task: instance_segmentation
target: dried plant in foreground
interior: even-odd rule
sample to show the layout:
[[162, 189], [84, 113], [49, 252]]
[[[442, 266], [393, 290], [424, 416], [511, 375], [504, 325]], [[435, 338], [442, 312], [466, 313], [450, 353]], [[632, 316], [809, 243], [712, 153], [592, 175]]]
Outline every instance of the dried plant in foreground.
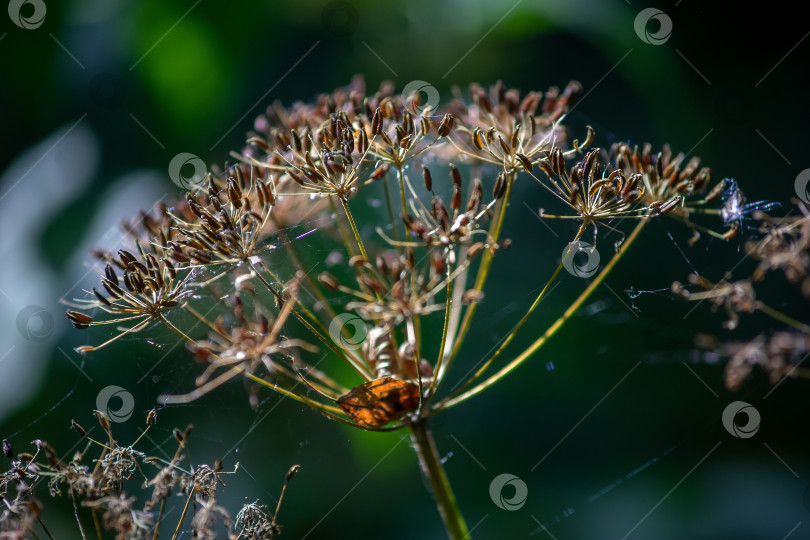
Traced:
[[[14, 454], [11, 441], [2, 440], [3, 452], [11, 466], [0, 478], [0, 499], [5, 504], [0, 513], [0, 539], [39, 538], [38, 532], [53, 540], [52, 534], [44, 523], [48, 516], [41, 494], [46, 487], [51, 497], [67, 495], [71, 499], [80, 537], [104, 537], [102, 530], [112, 532], [118, 540], [157, 539], [170, 507], [178, 506], [180, 517], [174, 526], [172, 539], [189, 532], [194, 538], [215, 538], [223, 529], [232, 540], [243, 538], [269, 540], [281, 533], [277, 518], [287, 485], [301, 466], [295, 465], [288, 471], [275, 511], [271, 514], [257, 502], [244, 505], [234, 520], [226, 509], [217, 503], [218, 489], [226, 485], [222, 478], [239, 470], [239, 463], [230, 471], [225, 471], [223, 463], [217, 459], [213, 466], [202, 464], [191, 467], [182, 465], [188, 457], [188, 446], [192, 425], [182, 431], [175, 428], [173, 434], [178, 447], [170, 459], [145, 454], [135, 448], [156, 422], [157, 414], [154, 409], [147, 415], [146, 428], [138, 439], [125, 447], [113, 437], [111, 421], [100, 411], [93, 411], [107, 441], [97, 441], [77, 422], [71, 420], [71, 427], [85, 445], [69, 459], [60, 456], [52, 446], [43, 440], [34, 440], [35, 452]], [[91, 521], [94, 531], [89, 533], [87, 521]]]
[[716, 284], [701, 276], [691, 275], [688, 281], [704, 290], [692, 293], [681, 282], [673, 282], [672, 289], [674, 293], [688, 300], [698, 301], [707, 300], [714, 308], [723, 307], [728, 319], [722, 326], [732, 330], [738, 327], [741, 315], [761, 313], [783, 326], [764, 333], [760, 333], [750, 340], [724, 343], [709, 340], [712, 350], [728, 360], [725, 369], [725, 385], [731, 390], [738, 390], [757, 367], [767, 375], [771, 384], [778, 384], [788, 377], [810, 378], [810, 371], [802, 365], [810, 353], [810, 326], [805, 322], [795, 319], [767, 304], [756, 296], [756, 286], [773, 273], [781, 274], [788, 283], [798, 289], [799, 297], [807, 303], [810, 298], [810, 212], [804, 203], [798, 202], [796, 211], [791, 211], [784, 217], [771, 216], [760, 210], [753, 213], [753, 220], [759, 223], [758, 237], [748, 240], [744, 246], [746, 255], [758, 263], [751, 276], [732, 282], [729, 275]]
[[[188, 403], [241, 374], [250, 384], [252, 397], [262, 386], [306, 404], [329, 418], [368, 431], [408, 429], [450, 537], [462, 539], [469, 533], [445, 474], [428, 425], [430, 417], [470, 399], [505, 377], [538, 351], [601, 284], [651, 219], [673, 218], [691, 228], [725, 239], [733, 235], [695, 222], [694, 216], [719, 216], [723, 181], [711, 186], [711, 170], [665, 147], [661, 152], [621, 144], [607, 150], [592, 146], [596, 134], [589, 127], [581, 144], [563, 125], [565, 114], [582, 90], [579, 83], [523, 95], [499, 82], [488, 89], [474, 83], [467, 99], [460, 96], [439, 110], [421, 109], [419, 95], [397, 95], [389, 82], [369, 93], [359, 77], [350, 86], [286, 108], [276, 103], [257, 119], [244, 147], [221, 169], [215, 168], [185, 196], [127, 225], [133, 249], [99, 256], [106, 262], [101, 293], [95, 289], [73, 304], [68, 316], [79, 330], [132, 319], [136, 325], [99, 346], [79, 348], [86, 353], [154, 323], [164, 325], [186, 342], [204, 370], [187, 394], [160, 396], [164, 404]], [[517, 352], [509, 347], [560, 275], [566, 261], [549, 261], [546, 283], [513, 330], [502, 337], [499, 347], [479, 364], [471, 366], [463, 346], [480, 305], [486, 307], [486, 289], [494, 258], [512, 243], [502, 235], [517, 181], [547, 194], [549, 206], [560, 206], [569, 214], [538, 212], [542, 219], [574, 219], [579, 226], [570, 243], [577, 246], [586, 230], [620, 229], [629, 217], [635, 227], [615, 245], [615, 253], [570, 307], [531, 345]], [[451, 391], [444, 382], [455, 366], [468, 376]], [[319, 247], [308, 251], [292, 238], [305, 229]], [[365, 194], [384, 200], [380, 212], [363, 206]], [[255, 507], [243, 516], [247, 521], [262, 513]], [[438, 341], [430, 328], [442, 329]]]

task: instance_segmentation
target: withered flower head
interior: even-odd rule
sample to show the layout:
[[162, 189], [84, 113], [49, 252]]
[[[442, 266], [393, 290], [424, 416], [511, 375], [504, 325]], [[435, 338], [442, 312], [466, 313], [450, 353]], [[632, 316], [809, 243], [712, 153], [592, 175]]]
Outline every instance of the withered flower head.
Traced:
[[93, 299], [77, 299], [73, 305], [82, 310], [97, 309], [114, 316], [110, 319], [98, 320], [79, 311], [69, 310], [65, 313], [76, 328], [85, 329], [91, 326], [131, 322], [135, 324], [99, 346], [84, 346], [76, 348], [80, 352], [89, 352], [105, 346], [128, 334], [141, 331], [157, 320], [166, 322], [165, 314], [183, 303], [191, 293], [188, 283], [192, 274], [188, 273], [182, 278], [161, 247], [152, 245], [154, 252], [148, 252], [138, 243], [138, 256], [126, 250], [119, 250], [117, 258], [105, 253], [100, 256], [106, 263], [104, 273], [101, 279], [102, 292], [94, 288], [92, 290]]
[[488, 91], [478, 84], [471, 84], [469, 90], [472, 102], [468, 103], [460, 99], [454, 100], [450, 107], [458, 122], [456, 135], [450, 139], [460, 154], [502, 167], [505, 171], [530, 170], [543, 151], [548, 150], [554, 145], [562, 145], [565, 141], [565, 134], [560, 125], [560, 121], [581, 92], [581, 85], [575, 81], [570, 82], [562, 93], [554, 86], [546, 92], [530, 92], [522, 99], [517, 89], [509, 89], [499, 80]]
[[[71, 310], [67, 315], [79, 329], [106, 322], [136, 322], [124, 335], [158, 321], [174, 331], [206, 366], [190, 394], [160, 397], [164, 403], [187, 403], [239, 375], [252, 381], [251, 390], [264, 386], [310, 406], [329, 417], [365, 429], [394, 429], [410, 425], [484, 390], [531, 355], [527, 352], [494, 373], [487, 373], [546, 293], [560, 271], [560, 266], [521, 320], [486, 361], [444, 399], [435, 398], [452, 364], [459, 358], [478, 306], [486, 304], [486, 286], [494, 256], [511, 243], [502, 237], [516, 179], [522, 175], [534, 177], [551, 199], [571, 210], [565, 218], [581, 221], [578, 239], [587, 228], [619, 228], [622, 218], [641, 220], [669, 214], [702, 231], [690, 218], [698, 212], [726, 217], [722, 209], [701, 208], [721, 196], [722, 185], [703, 196], [712, 174], [698, 162], [664, 148], [660, 153], [619, 144], [606, 151], [589, 147], [595, 135], [588, 127], [584, 143], [571, 139], [562, 122], [581, 91], [580, 83], [523, 95], [499, 82], [488, 89], [473, 83], [467, 99], [461, 96], [435, 110], [422, 105], [419, 94], [397, 95], [391, 82], [370, 93], [360, 78], [348, 86], [287, 107], [275, 102], [256, 121], [233, 165], [212, 169], [204, 185], [195, 188], [182, 199], [141, 216], [129, 229], [140, 254], [102, 255], [108, 264], [96, 298], [77, 305], [109, 312], [116, 318], [96, 322], [90, 315]], [[174, 308], [194, 316], [209, 332], [207, 339], [180, 329], [163, 315]], [[190, 288], [222, 301], [208, 312], [191, 305]], [[288, 229], [306, 222], [313, 235], [309, 244], [290, 240]], [[321, 263], [334, 265], [328, 252], [350, 261], [339, 277], [322, 271]], [[345, 314], [362, 330], [358, 346], [346, 346]], [[738, 287], [724, 297], [734, 313], [744, 309], [745, 289]], [[352, 370], [354, 380], [334, 368], [336, 358]], [[450, 181], [440, 181], [437, 169], [448, 164]], [[381, 210], [358, 207], [379, 197]], [[439, 344], [433, 335], [426, 328], [441, 328]], [[424, 189], [413, 180], [421, 172]], [[192, 284], [209, 271], [216, 275]], [[348, 273], [357, 284], [346, 286]]]
[[272, 183], [260, 177], [261, 169], [247, 165], [237, 164], [226, 170], [225, 175], [207, 175], [207, 189], [194, 194], [187, 192], [185, 204], [180, 207], [183, 213], [166, 210], [172, 221], [171, 236], [160, 246], [167, 251], [172, 259], [185, 268], [198, 267], [211, 267], [219, 265], [234, 265], [248, 262], [250, 258], [260, 253], [263, 241], [272, 231], [270, 220], [276, 198]]
[[690, 283], [704, 289], [700, 292], [690, 292], [680, 283], [676, 281], [672, 286], [672, 292], [686, 299], [696, 301], [708, 300], [714, 308], [721, 307], [725, 309], [728, 319], [723, 325], [727, 328], [733, 330], [738, 326], [740, 313], [753, 313], [759, 306], [750, 280], [740, 280], [732, 283], [726, 278], [715, 284], [703, 277], [692, 273], [689, 277]]

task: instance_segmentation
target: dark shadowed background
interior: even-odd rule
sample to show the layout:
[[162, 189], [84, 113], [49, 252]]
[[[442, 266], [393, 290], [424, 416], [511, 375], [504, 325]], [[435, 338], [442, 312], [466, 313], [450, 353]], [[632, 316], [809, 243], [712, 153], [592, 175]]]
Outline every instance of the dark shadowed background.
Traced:
[[[96, 279], [86, 275], [87, 247], [115, 243], [117, 221], [177, 190], [167, 174], [168, 163], [180, 152], [194, 153], [208, 163], [223, 163], [241, 144], [255, 117], [274, 101], [308, 100], [364, 74], [369, 89], [388, 79], [400, 90], [415, 79], [431, 84], [446, 104], [455, 86], [498, 81], [527, 92], [580, 80], [586, 92], [569, 119], [576, 136], [592, 124], [601, 144], [648, 141], [702, 157], [718, 177], [735, 177], [751, 201], [770, 200], [789, 204], [797, 174], [807, 167], [810, 25], [796, 11], [769, 3], [742, 14], [738, 4], [695, 2], [476, 0], [388, 2], [148, 1], [44, 1], [41, 20], [34, 1], [21, 5], [23, 21], [0, 13], [0, 438], [9, 438], [19, 453], [40, 437], [66, 454], [78, 438], [68, 429], [71, 418], [89, 427], [100, 389], [120, 385], [135, 398], [134, 416], [115, 426], [120, 441], [134, 440], [158, 394], [189, 389], [197, 370], [183, 346], [154, 346], [165, 334], [141, 335], [83, 359], [71, 349], [101, 339], [70, 329], [58, 300], [77, 296]], [[673, 298], [668, 287], [695, 270], [716, 282], [729, 269], [742, 278], [752, 270], [736, 239], [726, 245], [706, 238], [690, 249], [688, 232], [670, 220], [653, 223], [588, 305], [531, 361], [493, 389], [435, 419], [435, 435], [464, 514], [475, 538], [806, 538], [810, 536], [807, 382], [788, 380], [774, 389], [758, 375], [737, 394], [724, 390], [722, 366], [693, 347], [696, 332], [741, 340], [753, 338], [771, 323], [749, 316], [733, 334], [722, 328], [723, 314]], [[241, 463], [219, 500], [233, 510], [255, 498], [273, 506], [285, 473], [292, 463], [302, 464], [280, 512], [285, 538], [443, 538], [442, 525], [403, 433], [362, 433], [342, 427], [272, 393], [253, 411], [242, 383], [235, 382], [188, 406], [162, 409], [144, 452], [172, 452], [171, 429], [195, 423], [190, 453], [196, 464], [225, 456], [226, 468]], [[546, 195], [526, 181], [519, 189], [504, 232], [516, 246], [496, 258], [489, 291], [458, 365], [459, 376], [483, 356], [512, 325], [554, 268], [573, 230], [569, 223], [550, 222], [557, 238], [535, 217]], [[567, 273], [514, 344], [516, 352], [545, 330], [586, 285]], [[735, 399], [753, 404], [762, 416], [759, 432], [749, 439], [734, 438], [721, 426], [721, 412]], [[515, 511], [501, 510], [490, 497], [490, 482], [502, 472], [515, 475], [529, 488], [525, 506]], [[68, 504], [45, 516], [58, 538], [76, 537]], [[806, 318], [788, 288], [771, 287], [771, 305]], [[646, 23], [636, 17], [650, 6], [662, 10]]]

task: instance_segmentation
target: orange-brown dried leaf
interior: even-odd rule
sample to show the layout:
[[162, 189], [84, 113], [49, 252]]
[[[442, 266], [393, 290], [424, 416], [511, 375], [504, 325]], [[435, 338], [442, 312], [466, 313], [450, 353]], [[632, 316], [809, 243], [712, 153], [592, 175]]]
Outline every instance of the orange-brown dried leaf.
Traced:
[[390, 422], [399, 419], [407, 413], [413, 411], [418, 407], [419, 395], [418, 386], [412, 383], [396, 379], [392, 377], [384, 377], [363, 384], [354, 388], [338, 399], [337, 403], [354, 422], [371, 427], [381, 427]]

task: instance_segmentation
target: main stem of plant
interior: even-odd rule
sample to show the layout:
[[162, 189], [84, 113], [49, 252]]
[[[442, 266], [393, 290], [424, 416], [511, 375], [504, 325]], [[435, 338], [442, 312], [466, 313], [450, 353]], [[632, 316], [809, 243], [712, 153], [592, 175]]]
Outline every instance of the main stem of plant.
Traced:
[[427, 419], [424, 418], [410, 424], [410, 432], [414, 448], [418, 456], [421, 468], [431, 484], [433, 495], [442, 518], [449, 538], [453, 540], [463, 540], [469, 537], [469, 531], [457, 503], [453, 491], [443, 467], [432, 435], [427, 425]]

